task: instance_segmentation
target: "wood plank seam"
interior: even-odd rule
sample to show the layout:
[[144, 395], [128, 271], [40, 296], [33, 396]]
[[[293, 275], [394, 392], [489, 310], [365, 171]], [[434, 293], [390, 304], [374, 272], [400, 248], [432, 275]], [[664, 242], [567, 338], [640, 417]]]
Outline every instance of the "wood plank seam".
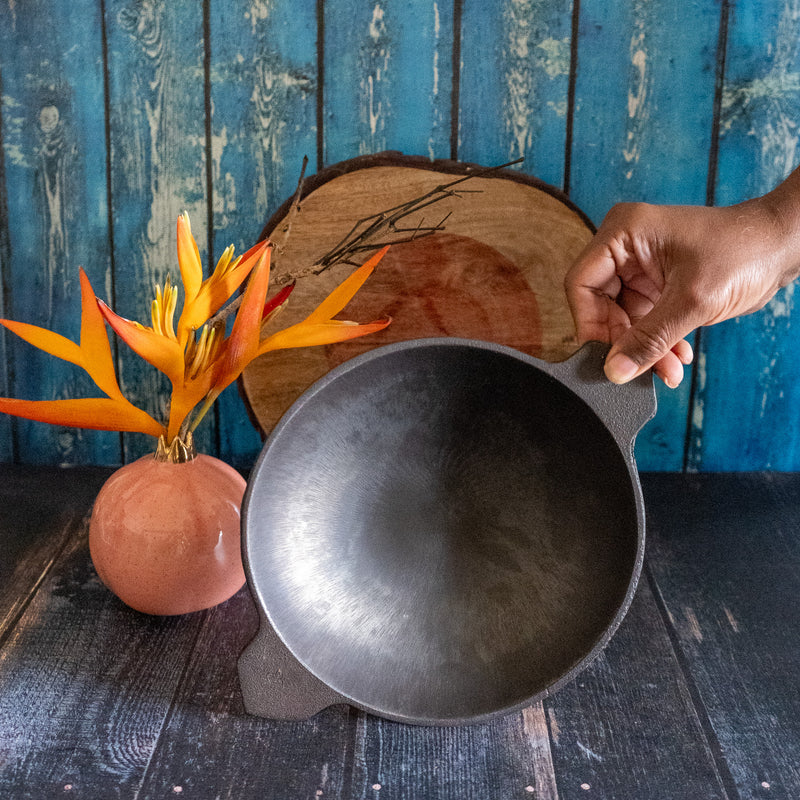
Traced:
[[451, 112], [451, 121], [450, 158], [454, 161], [458, 160], [459, 142], [459, 116], [461, 69], [461, 52], [463, 8], [462, 0], [453, 0], [453, 34], [452, 67]]
[[181, 696], [182, 690], [187, 681], [194, 654], [197, 649], [204, 628], [209, 622], [210, 610], [203, 610], [202, 619], [197, 626], [193, 640], [182, 668], [180, 677], [175, 685], [169, 707], [161, 722], [156, 740], [149, 754], [134, 795], [133, 800], [137, 800], [143, 788], [147, 783], [155, 756], [159, 753], [166, 733], [169, 729], [172, 718], [177, 711], [176, 706], [176, 699]]
[[684, 679], [691, 703], [701, 730], [713, 759], [715, 769], [722, 788], [729, 800], [740, 800], [739, 792], [696, 682], [692, 674], [690, 666], [681, 647], [679, 638], [665, 601], [646, 557], [642, 572], [651, 590], [658, 611], [662, 618], [679, 669]]
[[549, 708], [542, 704], [545, 712], [545, 719], [548, 737], [548, 748], [550, 756], [550, 761], [553, 771], [553, 783], [556, 791], [555, 800], [559, 800], [563, 796], [562, 791], [559, 785], [559, 779], [553, 761], [553, 753], [554, 749], [557, 744], [556, 736], [552, 726]]
[[91, 508], [87, 514], [67, 522], [62, 529], [59, 536], [58, 543], [45, 564], [38, 577], [27, 592], [9, 612], [5, 618], [0, 618], [0, 649], [2, 649], [13, 633], [15, 627], [30, 605], [40, 588], [51, 572], [54, 566], [72, 543], [80, 537], [88, 524]]
[[316, 135], [316, 170], [320, 171], [324, 166], [325, 140], [325, 106], [324, 102], [325, 94], [325, 43], [324, 0], [317, 0], [316, 9], [317, 37], [317, 80], [316, 113], [317, 130]]
[[354, 797], [354, 779], [357, 744], [359, 733], [363, 726], [361, 719], [365, 713], [351, 706], [347, 706], [347, 715], [345, 747], [342, 756], [342, 774], [341, 797], [345, 798]]
[[[693, 449], [692, 443], [695, 432], [694, 420], [701, 387], [700, 371], [696, 366], [690, 370], [690, 384], [689, 395], [686, 413], [682, 469], [683, 473], [697, 472], [697, 467], [692, 456]], [[702, 328], [698, 328], [695, 332], [691, 342], [694, 353], [700, 353], [702, 348]]]
[[533, 772], [535, 796], [540, 800], [558, 800], [561, 796], [558, 785], [558, 780], [553, 761], [553, 749], [554, 743], [549, 714], [541, 700], [522, 711], [523, 729], [528, 736], [529, 743], [533, 756]]
[[[213, 118], [213, 107], [211, 97], [211, 64], [212, 52], [210, 10], [210, 0], [203, 0], [202, 6], [203, 26], [203, 89], [204, 111], [204, 136], [206, 199], [206, 232], [208, 260], [208, 269], [211, 270], [216, 262], [214, 247], [214, 185], [213, 134], [212, 126]], [[214, 454], [221, 453], [221, 421], [219, 404], [215, 403], [212, 408], [213, 427], [212, 432], [212, 445]]]
[[[715, 63], [716, 69], [710, 144], [708, 160], [706, 195], [706, 206], [715, 205], [716, 184], [718, 175], [718, 168], [722, 99], [724, 90], [726, 59], [730, 13], [730, 0], [722, 0], [720, 8], [720, 20]], [[694, 433], [694, 422], [695, 410], [701, 388], [699, 382], [697, 369], [691, 369], [690, 374], [690, 388], [686, 414], [686, 424], [684, 442], [683, 465], [682, 469], [684, 473], [694, 471], [692, 461], [692, 440]], [[702, 328], [697, 328], [692, 344], [695, 353], [700, 353], [702, 348]]]
[[570, 53], [570, 62], [567, 93], [567, 100], [565, 130], [565, 140], [563, 190], [568, 197], [570, 193], [571, 169], [571, 159], [573, 142], [576, 90], [578, 66], [578, 51], [580, 12], [580, 0], [573, 0], [573, 4], [571, 24]]
[[706, 204], [710, 206], [714, 205], [715, 200], [718, 166], [722, 103], [725, 83], [726, 59], [728, 43], [728, 34], [730, 14], [730, 0], [722, 0], [720, 10], [720, 21], [716, 55], [716, 68], [713, 110], [711, 123], [712, 127], [707, 178]]
[[[10, 316], [10, 285], [10, 276], [11, 250], [9, 226], [8, 185], [5, 166], [5, 150], [3, 134], [3, 103], [0, 103], [0, 222], [0, 272], [0, 313], [4, 317]], [[4, 329], [0, 334], [0, 356], [2, 356], [2, 372], [0, 372], [0, 383], [9, 393], [13, 384], [14, 367], [13, 351], [6, 346], [6, 335]], [[16, 464], [19, 460], [19, 453], [16, 418], [9, 418], [2, 423], [10, 431], [11, 461]], [[0, 98], [4, 97], [2, 74], [0, 74]]]
[[[116, 307], [116, 252], [114, 240], [114, 229], [111, 160], [109, 156], [111, 152], [111, 124], [110, 71], [108, 33], [106, 19], [105, 0], [100, 0], [100, 29], [102, 60], [103, 84], [103, 99], [106, 189], [106, 218], [107, 224], [109, 284], [110, 293], [109, 300], [112, 307]], [[119, 365], [119, 353], [120, 343], [117, 337], [113, 336], [110, 340], [114, 363]], [[124, 463], [125, 445], [124, 433], [118, 432], [118, 449], [120, 462]]]

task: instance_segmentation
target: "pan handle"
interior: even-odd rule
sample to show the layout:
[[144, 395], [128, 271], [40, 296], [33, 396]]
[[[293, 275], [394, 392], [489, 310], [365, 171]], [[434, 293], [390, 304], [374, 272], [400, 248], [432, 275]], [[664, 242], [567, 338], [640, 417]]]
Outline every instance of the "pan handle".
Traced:
[[246, 712], [251, 714], [276, 720], [306, 720], [329, 706], [349, 702], [310, 673], [297, 661], [278, 636], [264, 615], [260, 611], [260, 627], [258, 633], [239, 658], [238, 667], [241, 688]]
[[610, 345], [600, 342], [588, 342], [564, 362], [546, 364], [546, 371], [573, 391], [587, 403], [607, 427], [621, 447], [632, 448], [637, 432], [656, 414], [656, 398], [651, 371], [647, 372], [627, 384], [619, 385], [611, 383], [604, 374], [603, 367]]

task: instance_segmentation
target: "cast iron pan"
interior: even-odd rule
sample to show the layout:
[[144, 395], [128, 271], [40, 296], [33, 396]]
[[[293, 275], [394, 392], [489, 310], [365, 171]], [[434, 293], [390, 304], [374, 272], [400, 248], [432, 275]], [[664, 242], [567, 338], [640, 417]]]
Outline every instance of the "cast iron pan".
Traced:
[[629, 608], [640, 572], [644, 547], [644, 509], [633, 453], [635, 435], [656, 410], [651, 376], [619, 388], [601, 375], [606, 345], [589, 344], [564, 363], [550, 364], [501, 345], [451, 338], [407, 341], [372, 350], [334, 369], [299, 398], [270, 435], [250, 479], [242, 511], [244, 567], [261, 616], [260, 632], [239, 660], [240, 677], [247, 711], [272, 718], [303, 719], [332, 704], [345, 702], [389, 719], [420, 724], [456, 724], [482, 721], [526, 706], [570, 680], [602, 650]]

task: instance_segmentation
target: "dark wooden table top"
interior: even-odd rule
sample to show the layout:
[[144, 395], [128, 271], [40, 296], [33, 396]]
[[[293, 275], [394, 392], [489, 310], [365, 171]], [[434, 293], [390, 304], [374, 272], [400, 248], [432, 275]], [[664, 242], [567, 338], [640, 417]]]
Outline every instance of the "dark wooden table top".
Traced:
[[327, 798], [495, 800], [509, 798], [641, 800], [795, 799], [800, 792], [800, 474], [644, 475], [643, 480], [648, 519], [646, 564], [629, 616], [602, 655], [572, 683], [544, 702], [489, 724], [457, 728], [411, 727], [378, 719], [347, 707], [334, 707], [305, 722], [274, 722], [246, 715], [243, 709], [236, 668], [237, 657], [257, 629], [257, 614], [246, 590], [213, 610], [175, 618], [150, 618], [127, 609], [98, 582], [87, 551], [87, 520], [94, 497], [108, 470], [0, 467], [0, 798], [231, 798], [238, 800]]

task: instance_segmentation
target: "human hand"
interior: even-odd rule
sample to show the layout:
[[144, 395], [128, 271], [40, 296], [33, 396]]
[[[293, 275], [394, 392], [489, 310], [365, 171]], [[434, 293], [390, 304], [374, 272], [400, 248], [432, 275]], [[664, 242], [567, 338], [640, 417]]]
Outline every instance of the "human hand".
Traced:
[[625, 383], [651, 368], [672, 389], [681, 383], [684, 366], [692, 362], [692, 349], [685, 337], [697, 328], [756, 311], [800, 272], [800, 190], [800, 175], [794, 175], [794, 185], [740, 205], [723, 208], [648, 205], [643, 203], [621, 204], [612, 208], [595, 236], [567, 274], [565, 286], [580, 342], [599, 340], [613, 344], [605, 363], [606, 376], [615, 383]]

